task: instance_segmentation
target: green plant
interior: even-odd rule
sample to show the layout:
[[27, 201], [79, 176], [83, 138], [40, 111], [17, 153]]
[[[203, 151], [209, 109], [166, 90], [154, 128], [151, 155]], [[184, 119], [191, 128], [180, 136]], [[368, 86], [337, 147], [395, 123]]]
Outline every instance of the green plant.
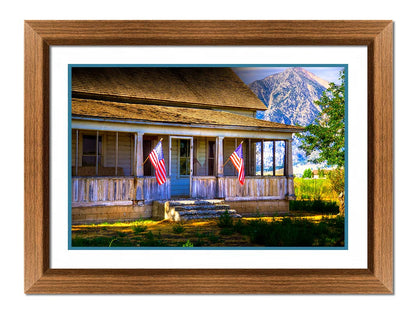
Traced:
[[344, 203], [345, 197], [344, 191], [345, 183], [345, 172], [343, 168], [336, 168], [329, 173], [329, 179], [331, 183], [331, 186], [332, 190], [338, 194], [340, 204], [340, 208], [339, 211], [341, 215], [345, 215], [345, 201]]
[[302, 175], [303, 178], [312, 178], [313, 172], [312, 174], [312, 170], [309, 168], [307, 169], [305, 169]]
[[176, 234], [180, 234], [184, 232], [185, 230], [185, 228], [180, 224], [175, 224], [172, 228], [173, 232]]
[[133, 231], [136, 234], [142, 233], [142, 232], [146, 231], [147, 227], [146, 225], [140, 224], [135, 224], [131, 227]]
[[231, 227], [233, 226], [233, 220], [227, 208], [220, 216], [218, 220], [218, 226], [222, 228]]
[[337, 203], [333, 201], [313, 200], [297, 200], [293, 201], [289, 201], [289, 210], [291, 211], [295, 211], [314, 212], [321, 213], [338, 214], [339, 212], [339, 207]]
[[319, 100], [315, 101], [315, 104], [320, 107], [321, 111], [310, 125], [306, 126], [304, 132], [296, 134], [301, 143], [300, 148], [305, 151], [308, 157], [317, 152], [319, 154], [310, 160], [315, 163], [321, 163], [325, 162], [330, 166], [344, 167], [345, 159], [345, 71], [341, 70], [340, 75], [341, 84], [330, 83], [328, 89], [324, 91]]
[[188, 239], [186, 243], [181, 246], [184, 247], [194, 247], [192, 243], [191, 243], [189, 239]]
[[214, 244], [218, 242], [220, 238], [218, 237], [220, 236], [215, 235], [214, 232], [210, 232], [209, 234], [208, 232], [208, 238], [210, 242]]
[[234, 233], [234, 229], [231, 227], [224, 227], [226, 228], [222, 228], [220, 231], [220, 234], [223, 235], [230, 235]]
[[110, 242], [108, 247], [111, 247], [112, 243], [118, 239], [115, 238], [110, 241], [112, 242]]
[[140, 245], [143, 246], [147, 246], [156, 247], [165, 246], [166, 244], [162, 239], [162, 237], [160, 231], [156, 238], [152, 231], [150, 231], [146, 233], [145, 236], [144, 240], [140, 242]]

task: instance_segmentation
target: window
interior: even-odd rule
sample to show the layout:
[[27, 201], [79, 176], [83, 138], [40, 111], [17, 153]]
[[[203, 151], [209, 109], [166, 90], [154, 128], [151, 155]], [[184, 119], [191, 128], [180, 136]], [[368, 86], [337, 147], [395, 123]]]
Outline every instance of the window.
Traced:
[[190, 140], [180, 140], [179, 156], [180, 160], [180, 166], [179, 171], [180, 175], [190, 175]]
[[102, 136], [98, 136], [98, 150], [97, 147], [97, 136], [95, 135], [83, 135], [82, 150], [82, 166], [89, 167], [91, 167], [96, 166], [97, 156], [97, 151], [98, 153], [98, 162], [99, 166], [101, 166], [102, 160]]
[[214, 175], [215, 161], [215, 141], [208, 141], [208, 174], [209, 176], [213, 176]]

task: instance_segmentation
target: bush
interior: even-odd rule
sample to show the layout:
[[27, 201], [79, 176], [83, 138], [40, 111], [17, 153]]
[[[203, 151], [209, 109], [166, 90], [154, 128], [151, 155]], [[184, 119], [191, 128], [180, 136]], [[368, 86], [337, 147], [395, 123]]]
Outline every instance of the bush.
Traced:
[[312, 178], [313, 173], [311, 169], [309, 168], [305, 170], [304, 171], [302, 175], [303, 178]]
[[191, 243], [189, 239], [188, 239], [186, 243], [181, 246], [184, 247], [194, 247], [192, 243]]
[[233, 220], [231, 216], [228, 211], [228, 209], [226, 209], [224, 213], [221, 214], [218, 220], [218, 226], [222, 228], [232, 227], [233, 225]]
[[165, 246], [166, 244], [162, 239], [161, 233], [159, 231], [159, 233], [156, 237], [151, 230], [145, 234], [145, 238], [144, 240], [140, 242], [140, 246], [158, 247]]
[[289, 210], [291, 211], [295, 211], [316, 212], [321, 213], [338, 214], [339, 212], [339, 206], [336, 202], [332, 201], [314, 200], [298, 200], [294, 201], [290, 201], [289, 204]]
[[185, 228], [180, 224], [175, 224], [172, 229], [174, 230], [172, 231], [176, 234], [180, 234], [184, 232], [185, 230]]
[[253, 220], [242, 226], [241, 230], [245, 234], [249, 236], [251, 242], [259, 245], [270, 246], [287, 246], [294, 247], [317, 246], [342, 246], [344, 242], [344, 218], [339, 217], [332, 219], [325, 219], [317, 223], [303, 219], [295, 220], [289, 218], [285, 218], [281, 221], [268, 222], [261, 220]]
[[142, 232], [146, 231], [147, 227], [146, 225], [140, 224], [134, 224], [131, 228], [134, 233], [137, 234], [142, 233]]

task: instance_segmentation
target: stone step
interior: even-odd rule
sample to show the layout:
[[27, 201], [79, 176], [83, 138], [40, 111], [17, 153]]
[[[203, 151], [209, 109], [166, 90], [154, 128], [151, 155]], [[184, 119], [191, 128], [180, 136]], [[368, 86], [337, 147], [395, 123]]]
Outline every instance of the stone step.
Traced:
[[196, 200], [175, 200], [169, 201], [169, 205], [172, 207], [187, 205], [207, 205], [223, 204], [225, 201], [221, 199], [212, 199], [200, 200], [194, 199]]
[[[210, 214], [215, 215], [220, 215], [226, 212], [226, 209], [222, 209], [218, 210], [190, 210], [182, 211], [176, 210], [180, 215], [197, 214], [206, 215]], [[228, 210], [228, 211], [231, 216], [237, 213], [236, 212], [235, 210], [234, 210]]]
[[195, 205], [177, 206], [176, 205], [175, 210], [179, 211], [186, 210], [223, 210], [228, 209], [231, 207], [228, 205], [222, 205], [218, 204], [220, 205]]
[[[187, 215], [181, 216], [180, 220], [183, 221], [191, 220], [202, 219], [208, 219], [219, 218], [220, 215], [212, 215], [208, 214], [206, 215]], [[231, 216], [234, 218], [241, 218], [241, 215], [236, 214]]]

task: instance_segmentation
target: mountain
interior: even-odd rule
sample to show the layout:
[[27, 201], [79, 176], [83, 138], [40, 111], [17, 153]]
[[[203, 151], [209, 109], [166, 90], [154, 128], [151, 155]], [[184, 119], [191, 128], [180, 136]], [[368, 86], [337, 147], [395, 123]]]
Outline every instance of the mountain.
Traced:
[[297, 67], [293, 67], [279, 73], [271, 75], [263, 79], [252, 82], [249, 87], [267, 107], [266, 111], [257, 113], [257, 118], [292, 125], [297, 124], [305, 126], [311, 123], [320, 111], [320, 108], [313, 102], [319, 99], [322, 94], [329, 86], [328, 82], [318, 77], [305, 69]]
[[[303, 68], [293, 67], [282, 72], [268, 76], [263, 79], [254, 81], [248, 85], [249, 87], [267, 107], [266, 111], [257, 113], [257, 118], [292, 125], [298, 124], [302, 126], [310, 125], [320, 111], [320, 107], [313, 103], [320, 98], [323, 92], [329, 87], [329, 83], [308, 71]], [[299, 147], [300, 144], [298, 139], [294, 136], [293, 147], [293, 157], [294, 167], [309, 164], [305, 154]], [[272, 161], [272, 155], [271, 146], [265, 146], [265, 166], [269, 166], [266, 160]]]

